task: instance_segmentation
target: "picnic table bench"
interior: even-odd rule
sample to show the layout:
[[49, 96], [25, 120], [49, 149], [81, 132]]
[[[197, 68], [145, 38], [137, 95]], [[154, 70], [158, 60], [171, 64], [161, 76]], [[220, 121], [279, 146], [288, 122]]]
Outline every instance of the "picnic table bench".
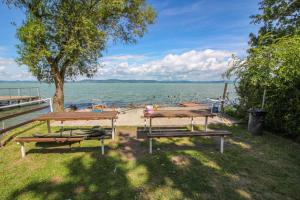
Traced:
[[166, 130], [162, 132], [156, 132], [148, 133], [147, 136], [149, 139], [149, 153], [152, 153], [152, 140], [155, 138], [164, 138], [183, 137], [193, 137], [214, 136], [220, 137], [220, 152], [223, 153], [224, 151], [224, 137], [227, 136], [231, 135], [232, 134], [228, 131], [219, 130], [211, 131], [196, 131], [192, 132], [188, 131], [170, 131]]
[[[106, 111], [101, 113], [85, 112], [72, 112], [50, 113], [46, 114], [39, 117], [34, 120], [37, 121], [46, 121], [47, 123], [48, 134], [36, 134], [32, 137], [19, 137], [14, 140], [21, 145], [21, 154], [23, 158], [26, 155], [24, 143], [33, 142], [42, 142], [64, 143], [68, 143], [70, 144], [76, 142], [80, 142], [84, 140], [101, 140], [101, 150], [104, 155], [104, 139], [111, 138], [111, 136], [114, 140], [115, 130], [115, 121], [117, 118], [117, 111]], [[69, 134], [63, 134], [63, 128], [59, 134], [60, 135], [54, 135], [58, 133], [51, 133], [50, 120], [59, 121], [63, 124], [64, 121], [83, 120], [112, 120], [112, 125], [111, 132], [106, 130], [91, 130], [87, 133], [77, 133], [70, 130]]]
[[[149, 125], [147, 136], [149, 140], [149, 153], [152, 153], [152, 140], [155, 138], [161, 138], [184, 137], [194, 137], [213, 136], [217, 136], [221, 138], [220, 149], [221, 153], [223, 153], [224, 147], [224, 137], [232, 134], [227, 131], [220, 130], [210, 131], [207, 130], [208, 122], [208, 118], [211, 117], [211, 118], [217, 115], [206, 110], [161, 110], [159, 111], [154, 111], [150, 113], [148, 112], [144, 112], [144, 118], [150, 120], [150, 127]], [[152, 124], [152, 118], [191, 118], [191, 131], [176, 128], [168, 127], [157, 129], [153, 129]], [[205, 131], [194, 131], [194, 117], [205, 117]], [[147, 130], [146, 121], [145, 122], [145, 130]]]

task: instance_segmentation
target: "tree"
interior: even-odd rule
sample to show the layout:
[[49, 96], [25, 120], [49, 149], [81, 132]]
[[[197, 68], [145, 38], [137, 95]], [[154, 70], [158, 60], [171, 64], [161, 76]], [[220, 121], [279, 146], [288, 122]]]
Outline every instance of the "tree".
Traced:
[[107, 46], [108, 41], [116, 42], [121, 41], [127, 43], [135, 43], [139, 37], [142, 37], [146, 31], [148, 25], [153, 23], [156, 16], [156, 14], [152, 7], [146, 4], [145, 0], [6, 0], [5, 2], [10, 6], [14, 6], [23, 10], [26, 14], [26, 18], [22, 25], [17, 29], [17, 36], [21, 43], [17, 45], [19, 56], [17, 60], [19, 64], [27, 65], [34, 76], [40, 81], [51, 83], [55, 83], [55, 93], [53, 99], [55, 111], [64, 111], [64, 84], [65, 80], [74, 80], [78, 75], [91, 77], [96, 73], [98, 66], [98, 60], [102, 52]]
[[251, 16], [253, 24], [262, 24], [257, 35], [251, 33], [250, 36], [248, 55], [245, 59], [234, 58], [234, 64], [226, 73], [227, 76], [235, 76], [237, 80], [236, 89], [240, 99], [240, 103], [237, 110], [237, 114], [246, 116], [248, 108], [260, 108], [261, 106], [263, 91], [267, 91], [265, 108], [268, 112], [266, 120], [269, 129], [294, 137], [300, 137], [300, 115], [300, 89], [300, 62], [299, 58], [300, 52], [300, 0], [261, 0], [259, 8], [263, 13]]
[[266, 45], [271, 43], [278, 38], [288, 35], [300, 34], [300, 0], [262, 0], [259, 4], [259, 9], [263, 13], [251, 16], [252, 20], [252, 23], [257, 24], [262, 24], [258, 32], [258, 35], [251, 33], [249, 42], [252, 47], [255, 47], [261, 45]]
[[236, 59], [235, 63], [227, 73], [227, 75], [233, 75], [238, 79], [237, 84], [237, 90], [240, 100], [239, 111], [245, 114], [249, 108], [260, 108], [264, 89], [266, 89], [267, 93], [265, 108], [268, 112], [267, 119], [267, 127], [273, 130], [294, 138], [298, 137], [300, 138], [300, 59], [300, 36], [295, 35], [278, 39], [271, 44], [254, 48], [253, 48], [251, 53], [245, 60]]

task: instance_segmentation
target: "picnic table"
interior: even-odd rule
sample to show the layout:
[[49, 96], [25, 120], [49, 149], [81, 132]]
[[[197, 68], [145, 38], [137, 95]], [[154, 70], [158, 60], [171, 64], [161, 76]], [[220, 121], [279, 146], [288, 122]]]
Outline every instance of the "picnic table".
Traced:
[[208, 118], [210, 117], [214, 117], [217, 115], [206, 110], [160, 110], [158, 111], [154, 111], [150, 113], [148, 112], [144, 112], [145, 126], [146, 128], [146, 119], [148, 119], [150, 120], [149, 127], [149, 132], [151, 135], [152, 129], [152, 119], [155, 118], [191, 118], [191, 131], [194, 131], [194, 118], [199, 117], [205, 117], [205, 131], [207, 131], [208, 122]]
[[[113, 140], [115, 137], [115, 121], [117, 118], [118, 111], [107, 111], [98, 113], [88, 112], [53, 112], [46, 114], [40, 116], [35, 119], [35, 121], [47, 121], [48, 134], [52, 135], [51, 130], [50, 121], [59, 121], [63, 124], [64, 121], [83, 120], [111, 120], [112, 124], [112, 133], [111, 133]], [[47, 135], [43, 136], [39, 135], [39, 136], [35, 135], [34, 137], [19, 137], [14, 140], [21, 145], [21, 154], [23, 159], [26, 154], [24, 143], [35, 142], [45, 142], [66, 143], [70, 144], [74, 142], [79, 142], [79, 144], [82, 140], [89, 139], [97, 139], [101, 140], [101, 148], [102, 156], [104, 153], [104, 141], [107, 137], [107, 135], [101, 133], [99, 136], [99, 131], [91, 130], [90, 134], [83, 137], [83, 135], [79, 135], [71, 136], [71, 131], [69, 136], [62, 136], [62, 129], [60, 136], [51, 136]]]
[[[145, 131], [146, 129], [146, 119], [150, 119], [149, 130], [149, 134], [148, 132], [147, 136], [149, 139], [149, 153], [152, 153], [152, 140], [155, 138], [161, 138], [184, 137], [201, 137], [205, 136], [216, 137], [220, 137], [220, 152], [223, 153], [224, 143], [224, 137], [232, 134], [228, 131], [219, 130], [211, 131], [207, 131], [208, 122], [208, 118], [210, 117], [214, 117], [217, 115], [206, 110], [202, 110], [198, 109], [200, 110], [163, 110], [150, 112], [144, 112], [145, 124]], [[191, 118], [191, 131], [184, 131], [172, 128], [164, 128], [159, 130], [158, 132], [154, 129], [152, 134], [152, 119], [155, 118]], [[205, 131], [194, 131], [194, 118], [197, 117], [205, 117]]]
[[105, 111], [103, 112], [51, 112], [47, 114], [42, 115], [34, 120], [39, 121], [46, 121], [47, 123], [48, 133], [51, 133], [51, 130], [50, 121], [59, 121], [63, 124], [64, 121], [87, 120], [85, 121], [94, 120], [111, 120], [112, 132], [112, 138], [114, 141], [116, 129], [115, 124], [117, 117], [118, 112], [116, 111]]

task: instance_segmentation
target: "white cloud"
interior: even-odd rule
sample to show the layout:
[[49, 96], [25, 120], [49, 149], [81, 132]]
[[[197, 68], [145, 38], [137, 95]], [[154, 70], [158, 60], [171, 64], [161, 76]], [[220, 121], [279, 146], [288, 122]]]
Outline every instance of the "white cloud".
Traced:
[[[221, 75], [228, 67], [232, 52], [219, 50], [205, 49], [207, 50], [192, 50], [181, 53], [169, 53], [160, 59], [156, 59], [139, 55], [122, 55], [105, 57], [102, 62], [100, 62], [98, 73], [94, 77], [94, 79], [109, 79], [113, 78], [122, 79], [141, 79], [164, 80], [191, 80], [196, 81], [217, 80], [221, 80]], [[21, 67], [11, 58], [0, 58], [0, 80], [36, 80], [28, 71], [26, 67]], [[78, 80], [86, 78], [84, 77], [79, 77]]]
[[4, 66], [0, 66], [0, 73], [5, 71], [5, 67]]
[[217, 50], [206, 49], [202, 51], [191, 50], [180, 54], [169, 54], [158, 60], [147, 61], [142, 64], [138, 63], [124, 61], [120, 62], [105, 62], [104, 67], [99, 69], [99, 74], [94, 78], [108, 79], [106, 78], [140, 79], [172, 80], [192, 80], [196, 81], [211, 80], [221, 80], [221, 75], [228, 67], [228, 63], [231, 58], [232, 52]]
[[26, 67], [18, 65], [13, 58], [8, 58], [0, 57], [0, 80], [6, 80], [10, 81], [15, 80], [35, 80], [35, 78], [27, 71]]
[[0, 57], [0, 66], [4, 67], [7, 66], [16, 65], [15, 61], [13, 60], [15, 59], [9, 58], [4, 58]]

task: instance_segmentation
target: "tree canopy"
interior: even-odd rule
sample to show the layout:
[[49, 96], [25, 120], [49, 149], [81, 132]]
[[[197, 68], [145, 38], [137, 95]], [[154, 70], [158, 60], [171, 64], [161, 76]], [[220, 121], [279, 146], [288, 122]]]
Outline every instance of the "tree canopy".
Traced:
[[262, 13], [251, 16], [252, 22], [257, 25], [263, 25], [259, 29], [258, 34], [250, 33], [250, 45], [256, 47], [254, 46], [269, 44], [274, 40], [281, 37], [288, 35], [300, 34], [300, 0], [262, 0], [259, 4], [259, 9]]
[[98, 59], [103, 51], [107, 46], [108, 41], [116, 42], [135, 43], [139, 37], [142, 37], [147, 30], [147, 26], [155, 21], [156, 14], [152, 7], [146, 4], [145, 0], [6, 0], [6, 4], [15, 6], [23, 10], [26, 14], [26, 18], [22, 25], [17, 29], [17, 36], [21, 43], [17, 46], [19, 55], [17, 61], [21, 64], [27, 65], [32, 73], [38, 80], [50, 83], [54, 82], [56, 86], [56, 93], [54, 97], [54, 103], [59, 103], [57, 110], [63, 111], [63, 84], [66, 79], [74, 79], [79, 75], [91, 77], [95, 74], [99, 66]]

